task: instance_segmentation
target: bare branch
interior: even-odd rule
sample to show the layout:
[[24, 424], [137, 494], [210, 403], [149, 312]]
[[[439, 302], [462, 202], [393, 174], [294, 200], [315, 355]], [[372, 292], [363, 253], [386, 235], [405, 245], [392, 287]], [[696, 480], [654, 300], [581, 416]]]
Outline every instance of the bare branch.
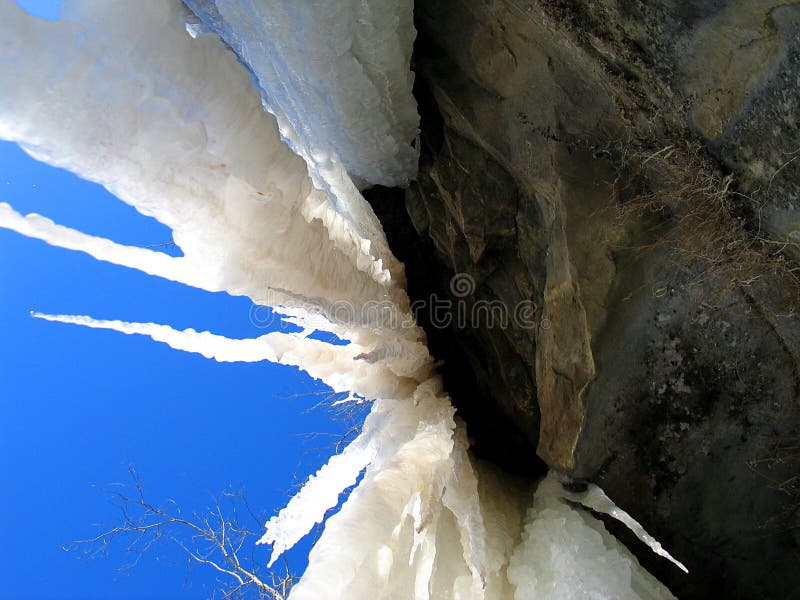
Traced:
[[[220, 589], [223, 598], [232, 598], [251, 590], [256, 597], [272, 600], [285, 600], [294, 581], [286, 564], [286, 574], [269, 573], [271, 583], [266, 583], [257, 573], [258, 566], [251, 551], [245, 561], [239, 556], [248, 540], [253, 547], [258, 534], [239, 525], [236, 502], [240, 502], [253, 520], [259, 522], [242, 494], [226, 493], [219, 498], [214, 498], [214, 506], [205, 514], [186, 519], [175, 500], [168, 500], [165, 508], [154, 505], [146, 499], [141, 479], [133, 467], [128, 467], [135, 493], [127, 494], [124, 486], [117, 484], [104, 492], [118, 504], [123, 522], [93, 537], [76, 541], [63, 549], [71, 551], [84, 546], [89, 549], [84, 553], [92, 558], [99, 553], [106, 554], [115, 538], [124, 537], [127, 541], [126, 552], [133, 555], [133, 560], [122, 568], [126, 570], [135, 567], [141, 559], [159, 540], [168, 539], [174, 543], [195, 563], [205, 565], [226, 576], [229, 582]], [[223, 509], [221, 499], [226, 499], [230, 504], [230, 515]]]

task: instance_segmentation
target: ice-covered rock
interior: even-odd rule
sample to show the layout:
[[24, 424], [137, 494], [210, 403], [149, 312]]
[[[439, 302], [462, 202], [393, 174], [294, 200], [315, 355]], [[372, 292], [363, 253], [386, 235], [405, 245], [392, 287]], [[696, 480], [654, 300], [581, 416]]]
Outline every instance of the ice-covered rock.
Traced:
[[[52, 244], [200, 288], [247, 296], [257, 303], [273, 306], [304, 332], [270, 333], [256, 339], [233, 340], [207, 332], [178, 331], [166, 325], [35, 314], [49, 320], [148, 336], [171, 347], [223, 361], [271, 361], [298, 366], [338, 391], [355, 393], [374, 403], [360, 435], [311, 479], [285, 509], [268, 521], [263, 541], [273, 545], [273, 560], [320, 522], [344, 489], [363, 478], [311, 551], [308, 570], [291, 594], [294, 599], [500, 599], [580, 597], [664, 597], [669, 596], [590, 515], [568, 504], [552, 476], [541, 484], [525, 517], [532, 490], [470, 457], [467, 435], [437, 377], [421, 331], [411, 318], [401, 266], [391, 254], [376, 218], [350, 178], [398, 183], [413, 172], [414, 150], [399, 143], [416, 128], [416, 116], [410, 114], [408, 56], [412, 34], [410, 2], [192, 2], [206, 24], [199, 24], [177, 0], [67, 0], [62, 22], [44, 22], [25, 15], [11, 0], [0, 0], [0, 137], [17, 141], [36, 157], [103, 184], [123, 200], [170, 227], [184, 255], [178, 258], [92, 236], [0, 204], [0, 226]], [[245, 67], [210, 29], [219, 31], [250, 68], [273, 115], [267, 113]], [[314, 328], [333, 332], [350, 343], [338, 346], [307, 337]]]
[[294, 149], [326, 177], [338, 161], [354, 181], [365, 184], [404, 185], [416, 174], [418, 151], [411, 145], [418, 133], [419, 119], [412, 93], [413, 75], [409, 67], [415, 31], [412, 18], [413, 2], [409, 0], [341, 0], [337, 2], [313, 0], [186, 0], [186, 4], [197, 14], [208, 30], [216, 31], [232, 48], [253, 73], [267, 109], [277, 117], [282, 132]]

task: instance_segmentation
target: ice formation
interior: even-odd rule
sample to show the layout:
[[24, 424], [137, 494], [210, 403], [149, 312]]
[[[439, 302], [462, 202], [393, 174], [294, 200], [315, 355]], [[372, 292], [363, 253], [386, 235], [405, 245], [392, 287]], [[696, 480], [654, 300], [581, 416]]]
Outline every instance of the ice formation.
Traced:
[[[282, 133], [293, 148], [318, 172], [323, 186], [331, 188], [348, 184], [351, 179], [366, 184], [401, 185], [408, 183], [417, 170], [418, 151], [411, 144], [418, 132], [419, 118], [412, 96], [413, 75], [409, 68], [414, 31], [412, 14], [413, 0], [341, 0], [337, 1], [257, 0], [186, 0], [186, 4], [201, 18], [203, 27], [218, 32], [250, 69], [261, 92], [266, 109], [276, 116]], [[199, 32], [204, 29], [190, 23], [190, 31]]]
[[[84, 234], [37, 215], [23, 215], [0, 203], [0, 226], [48, 243], [199, 288], [246, 296], [304, 328], [301, 333], [270, 332], [256, 339], [233, 340], [207, 332], [178, 331], [166, 325], [96, 320], [90, 317], [33, 314], [39, 318], [136, 334], [220, 361], [270, 361], [297, 366], [339, 391], [354, 393], [373, 403], [359, 437], [311, 478], [283, 510], [268, 521], [262, 542], [272, 544], [274, 559], [304, 536], [363, 474], [361, 481], [339, 512], [326, 521], [324, 533], [311, 552], [308, 569], [290, 595], [294, 599], [404, 599], [657, 598], [672, 597], [580, 504], [618, 517], [663, 556], [667, 553], [595, 487], [580, 497], [565, 493], [552, 474], [533, 489], [470, 457], [466, 433], [436, 375], [423, 333], [411, 319], [402, 268], [389, 249], [379, 224], [354, 183], [404, 183], [412, 175], [416, 158], [411, 143], [417, 124], [408, 65], [413, 33], [410, 0], [217, 0], [186, 0], [194, 14], [176, 0], [66, 0], [61, 23], [31, 18], [10, 0], [0, 0], [0, 137], [16, 141], [33, 156], [102, 184], [124, 201], [170, 227], [184, 255], [178, 258]], [[349, 343], [337, 346], [308, 337], [313, 329], [331, 331]]]

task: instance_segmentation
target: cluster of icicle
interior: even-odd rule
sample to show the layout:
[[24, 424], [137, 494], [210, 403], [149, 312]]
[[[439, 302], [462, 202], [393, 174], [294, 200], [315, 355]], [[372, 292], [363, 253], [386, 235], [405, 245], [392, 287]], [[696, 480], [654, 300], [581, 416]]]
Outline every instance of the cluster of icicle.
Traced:
[[[268, 522], [262, 542], [273, 545], [273, 561], [319, 523], [343, 490], [362, 479], [337, 514], [329, 518], [292, 599], [408, 599], [655, 598], [672, 597], [579, 503], [623, 520], [659, 553], [669, 556], [595, 486], [582, 496], [568, 496], [551, 474], [534, 489], [511, 480], [469, 456], [466, 434], [436, 376], [423, 334], [410, 317], [402, 267], [389, 250], [379, 223], [357, 189], [365, 183], [406, 183], [414, 174], [417, 118], [408, 67], [414, 33], [411, 0], [186, 0], [193, 12], [177, 0], [66, 0], [61, 22], [42, 21], [24, 13], [12, 0], [0, 0], [0, 137], [18, 142], [32, 156], [104, 185], [119, 198], [171, 228], [182, 257], [124, 245], [67, 228], [36, 214], [24, 216], [0, 202], [0, 225], [24, 235], [191, 286], [248, 297], [303, 328], [301, 333], [268, 333], [256, 339], [236, 340], [194, 330], [178, 331], [166, 325], [35, 314], [40, 318], [146, 336], [175, 348], [223, 361], [268, 361], [297, 366], [336, 390], [373, 402], [359, 437], [311, 478], [282, 511]], [[313, 330], [330, 331], [348, 343], [336, 346], [309, 337]], [[348, 319], [333, 318], [332, 307], [351, 306]], [[363, 310], [377, 303], [390, 311]]]

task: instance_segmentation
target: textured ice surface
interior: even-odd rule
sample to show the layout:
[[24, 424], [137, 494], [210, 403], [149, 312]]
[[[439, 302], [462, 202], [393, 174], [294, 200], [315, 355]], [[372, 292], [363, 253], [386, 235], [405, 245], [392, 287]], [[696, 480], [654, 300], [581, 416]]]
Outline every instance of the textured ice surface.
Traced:
[[[338, 302], [352, 308], [352, 318], [346, 324], [350, 336], [373, 337], [375, 314], [360, 310], [366, 302], [389, 302], [407, 314], [407, 302], [402, 286], [402, 268], [388, 250], [382, 231], [369, 227], [371, 237], [365, 239], [332, 205], [327, 194], [313, 186], [306, 163], [282, 142], [275, 118], [262, 110], [260, 98], [244, 68], [215, 35], [192, 38], [185, 32], [186, 9], [178, 2], [139, 1], [134, 11], [128, 2], [76, 0], [64, 3], [64, 14], [71, 22], [40, 21], [25, 14], [11, 0], [0, 2], [0, 80], [4, 85], [0, 104], [0, 137], [17, 141], [32, 155], [105, 185], [120, 198], [172, 228], [174, 240], [183, 250], [184, 258], [165, 260], [152, 251], [124, 247], [58, 226], [40, 217], [23, 218], [5, 205], [0, 216], [4, 225], [41, 239], [202, 288], [249, 296], [258, 304], [313, 307], [324, 315]], [[319, 327], [334, 327], [321, 319]]]
[[[270, 519], [262, 541], [273, 545], [273, 560], [307, 533], [363, 473], [361, 481], [339, 512], [328, 520], [292, 599], [402, 599], [661, 598], [670, 596], [578, 502], [620, 518], [657, 551], [666, 554], [631, 518], [595, 489], [579, 499], [565, 494], [551, 475], [534, 491], [470, 457], [466, 433], [436, 375], [420, 329], [411, 321], [401, 266], [390, 253], [378, 222], [352, 181], [408, 177], [415, 158], [406, 138], [416, 129], [416, 115], [408, 113], [408, 55], [412, 34], [410, 1], [192, 1], [204, 24], [175, 0], [66, 0], [63, 22], [44, 22], [25, 15], [11, 0], [0, 0], [0, 137], [15, 140], [34, 156], [100, 183], [142, 212], [171, 227], [184, 256], [177, 258], [81, 233], [38, 215], [19, 215], [9, 204], [0, 204], [0, 226], [60, 247], [85, 252], [97, 258], [204, 289], [247, 296], [256, 303], [274, 306], [303, 333], [270, 333], [255, 339], [239, 340], [157, 324], [97, 320], [90, 317], [34, 314], [37, 318], [146, 336], [177, 349], [224, 361], [270, 361], [297, 366], [339, 391], [353, 393], [374, 403], [360, 435], [311, 478], [284, 510]], [[319, 328], [350, 342], [337, 346], [307, 336]], [[211, 30], [220, 32], [256, 76], [260, 93], [243, 63]], [[262, 110], [262, 95], [277, 117]]]
[[218, 33], [249, 68], [260, 91], [266, 109], [276, 116], [282, 136], [307, 163], [314, 185], [325, 191], [337, 212], [365, 238], [377, 239], [382, 228], [356, 188], [372, 184], [405, 185], [416, 173], [419, 150], [411, 145], [418, 132], [419, 118], [412, 92], [413, 78], [409, 65], [415, 33], [412, 16], [413, 0], [195, 0], [186, 0], [208, 29]]
[[323, 172], [332, 167], [327, 162], [339, 161], [353, 180], [371, 184], [404, 185], [416, 174], [418, 151], [411, 146], [418, 132], [419, 119], [412, 94], [413, 78], [409, 65], [415, 33], [412, 16], [413, 0], [192, 0], [185, 0], [209, 29], [218, 32], [251, 70], [261, 90], [267, 109], [277, 116], [282, 132], [301, 155]]
[[555, 475], [551, 473], [537, 488], [533, 504], [527, 514], [521, 543], [514, 550], [508, 571], [509, 580], [516, 588], [513, 600], [527, 600], [532, 598], [553, 599], [634, 598], [661, 599], [674, 597], [639, 565], [637, 561], [624, 546], [606, 531], [602, 523], [583, 511], [572, 508], [564, 500], [565, 495]]

